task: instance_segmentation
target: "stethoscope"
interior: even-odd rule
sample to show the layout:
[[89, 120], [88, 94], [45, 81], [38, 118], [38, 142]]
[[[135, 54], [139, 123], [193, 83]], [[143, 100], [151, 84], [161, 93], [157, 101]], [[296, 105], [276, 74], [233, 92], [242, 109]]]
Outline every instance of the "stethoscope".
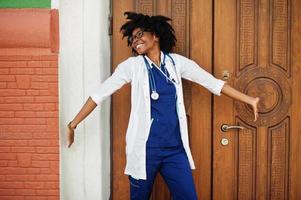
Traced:
[[[156, 83], [154, 77], [153, 71], [152, 71], [149, 63], [145, 57], [146, 56], [143, 56], [146, 67], [148, 71], [150, 81], [151, 97], [154, 100], [158, 100], [159, 98], [159, 93], [157, 92]], [[173, 79], [170, 78], [170, 74], [168, 77], [167, 75], [167, 71], [165, 65], [165, 60], [167, 55], [171, 60], [176, 74], [176, 72], [175, 63], [172, 57], [168, 54], [165, 54], [164, 52], [163, 63], [160, 64], [160, 68], [159, 70], [166, 78], [167, 83], [168, 81], [168, 80], [175, 84], [179, 83]], [[164, 73], [162, 70], [163, 67]]]

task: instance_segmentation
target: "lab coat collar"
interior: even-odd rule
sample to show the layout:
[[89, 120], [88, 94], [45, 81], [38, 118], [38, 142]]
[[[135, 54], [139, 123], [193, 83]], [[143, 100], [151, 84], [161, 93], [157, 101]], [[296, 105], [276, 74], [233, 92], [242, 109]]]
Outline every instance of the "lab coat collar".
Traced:
[[[153, 69], [153, 65], [155, 65], [156, 67], [156, 65], [150, 58], [145, 55], [144, 56], [148, 62], [151, 69], [152, 67]], [[164, 61], [164, 54], [161, 50], [160, 53], [161, 51], [160, 55], [161, 53], [160, 58], [161, 62], [160, 60], [160, 66]], [[165, 56], [165, 62], [169, 59], [171, 59], [167, 56]]]

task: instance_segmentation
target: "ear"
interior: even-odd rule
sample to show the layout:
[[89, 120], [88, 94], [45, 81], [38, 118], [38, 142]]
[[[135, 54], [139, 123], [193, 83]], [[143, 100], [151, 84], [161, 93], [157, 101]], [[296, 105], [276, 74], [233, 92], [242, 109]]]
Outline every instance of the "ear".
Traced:
[[159, 37], [156, 36], [156, 34], [153, 34], [153, 37], [156, 42], [159, 42]]

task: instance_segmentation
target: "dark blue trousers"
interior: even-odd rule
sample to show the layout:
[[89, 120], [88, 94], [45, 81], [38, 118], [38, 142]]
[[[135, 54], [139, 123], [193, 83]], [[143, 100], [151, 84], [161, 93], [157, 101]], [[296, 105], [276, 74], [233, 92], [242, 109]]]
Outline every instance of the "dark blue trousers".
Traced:
[[185, 151], [182, 145], [175, 147], [147, 147], [146, 152], [146, 162], [147, 180], [135, 179], [129, 176], [130, 186], [130, 190], [131, 200], [149, 200], [155, 178], [158, 172], [161, 174], [169, 189], [171, 193], [173, 200], [196, 200], [197, 196], [191, 170], [189, 164]]

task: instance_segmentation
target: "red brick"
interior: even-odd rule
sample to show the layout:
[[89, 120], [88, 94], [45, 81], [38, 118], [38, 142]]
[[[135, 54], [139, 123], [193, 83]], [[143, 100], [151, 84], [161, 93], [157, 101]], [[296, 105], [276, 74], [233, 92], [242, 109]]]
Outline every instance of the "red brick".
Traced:
[[59, 195], [59, 191], [57, 190], [53, 190], [49, 189], [45, 190], [47, 189], [41, 190], [43, 189], [37, 189], [36, 192], [37, 195], [48, 195], [46, 196], [51, 195]]
[[0, 61], [0, 66], [4, 68], [5, 67], [11, 68], [14, 67], [27, 67], [27, 63], [23, 61], [18, 61], [10, 62], [4, 61]]
[[53, 91], [52, 92], [49, 88], [48, 90], [40, 90], [40, 95], [43, 96], [59, 96], [57, 94], [57, 90]]
[[24, 182], [24, 188], [29, 189], [38, 189], [45, 188], [45, 183], [43, 182]]
[[22, 124], [24, 123], [24, 119], [22, 118], [3, 118], [0, 120], [0, 124], [9, 125], [13, 125]]
[[27, 153], [18, 153], [17, 155], [18, 165], [21, 167], [27, 167], [31, 166], [31, 156], [32, 158], [31, 154]]
[[24, 110], [28, 110], [32, 111], [35, 110], [33, 111], [39, 110], [43, 110], [44, 109], [44, 105], [43, 104], [33, 103], [27, 104], [29, 103], [26, 103], [22, 106], [24, 106]]
[[47, 126], [45, 125], [25, 125], [21, 124], [23, 125], [1, 125], [0, 128], [4, 131], [15, 133], [19, 133], [36, 132], [41, 132], [47, 130]]
[[27, 75], [16, 75], [16, 81], [18, 88], [22, 88], [25, 89], [30, 87], [31, 80], [31, 76]]
[[10, 152], [10, 147], [0, 147], [0, 152]]
[[0, 181], [5, 181], [5, 175], [0, 175]]
[[[0, 167], [4, 167], [8, 166], [8, 161], [6, 160], [0, 160]], [[0, 179], [0, 181], [1, 181], [1, 180]]]
[[56, 61], [57, 63], [58, 58], [58, 54], [53, 54], [49, 55], [43, 55], [35, 56], [36, 58], [34, 59], [39, 60], [43, 60], [52, 61]]
[[25, 200], [25, 197], [23, 196], [1, 196], [1, 200]]
[[42, 89], [40, 90], [44, 89], [48, 89], [48, 83], [46, 82], [32, 82], [31, 85], [31, 89]]
[[36, 178], [35, 179], [39, 181], [58, 181], [59, 179], [59, 175], [36, 175]]
[[11, 151], [14, 152], [36, 152], [35, 148], [33, 147], [10, 147], [12, 148]]
[[35, 112], [31, 111], [16, 111], [15, 113], [15, 117], [36, 117]]
[[18, 164], [17, 160], [10, 160], [8, 163], [8, 167], [18, 167]]
[[3, 82], [7, 82], [11, 81], [14, 82], [15, 80], [15, 76], [13, 75], [0, 75], [0, 81]]
[[45, 188], [54, 189], [58, 189], [59, 187], [59, 183], [57, 182], [46, 182], [45, 187]]
[[26, 174], [41, 174], [41, 169], [39, 168], [26, 168]]
[[56, 111], [40, 111], [42, 112], [38, 111], [36, 113], [36, 117], [58, 117], [58, 112]]
[[18, 103], [22, 102], [23, 103], [27, 103], [34, 102], [34, 97], [24, 96], [22, 97], [5, 97], [4, 99], [5, 103]]
[[36, 190], [34, 189], [17, 189], [19, 190], [15, 190], [15, 194], [18, 195], [35, 195], [36, 194]]
[[10, 189], [15, 189], [24, 188], [24, 186], [23, 182], [0, 182], [0, 188], [3, 189], [8, 189], [12, 188]]
[[49, 168], [39, 168], [41, 169], [40, 174], [43, 175], [55, 174], [55, 171]]
[[58, 102], [58, 97], [50, 96], [36, 96], [35, 99], [36, 103], [37, 102], [47, 103]]
[[16, 89], [0, 89], [0, 96], [6, 96], [4, 97], [9, 96], [24, 96], [26, 92], [24, 91], [26, 90]]
[[43, 168], [47, 167], [48, 169], [49, 165], [49, 161], [32, 161], [32, 167]]
[[0, 153], [0, 160], [16, 160], [16, 154], [14, 153]]
[[55, 83], [48, 83], [48, 87], [50, 91], [53, 95], [58, 96], [58, 83], [57, 82]]
[[7, 82], [7, 88], [10, 89], [17, 89], [18, 87], [16, 82]]
[[21, 104], [0, 104], [0, 110], [3, 111], [8, 111], [17, 110], [15, 111], [21, 110], [23, 109], [23, 105]]
[[58, 82], [58, 76], [54, 75], [43, 75], [35, 76], [36, 75], [32, 76], [32, 81], [41, 82]]
[[59, 200], [59, 195], [57, 196], [48, 196], [47, 200]]
[[15, 191], [17, 190], [13, 189], [2, 189], [1, 187], [0, 192], [1, 196], [0, 196], [2, 199], [2, 196], [6, 196], [15, 195]]
[[45, 74], [49, 75], [58, 74], [58, 69], [54, 68], [36, 68], [35, 71], [36, 74]]
[[15, 175], [21, 174], [25, 174], [26, 170], [24, 168], [14, 167], [2, 167], [0, 171], [0, 174]]
[[58, 110], [56, 108], [56, 104], [54, 103], [47, 103], [45, 104], [44, 105], [44, 109], [47, 111], [53, 111]]
[[46, 119], [47, 123], [47, 130], [55, 130], [53, 131], [58, 130], [59, 126], [58, 127], [59, 122], [58, 124], [58, 118], [48, 118]]
[[28, 61], [27, 64], [28, 67], [33, 68], [40, 68], [42, 65], [42, 61]]
[[11, 145], [20, 146], [25, 146], [29, 143], [25, 140], [0, 140], [0, 146], [13, 146]]
[[31, 175], [6, 175], [5, 178], [5, 180], [10, 181], [33, 181], [37, 178], [35, 176]]
[[58, 133], [56, 132], [42, 132], [38, 133], [33, 133], [32, 135], [33, 139], [57, 139], [58, 137]]
[[[46, 196], [25, 196], [25, 199], [23, 200], [48, 200], [48, 197]], [[59, 200], [58, 198], [57, 200]]]
[[25, 118], [24, 120], [24, 124], [29, 124], [33, 125], [42, 124], [46, 124], [46, 119], [44, 118]]
[[27, 90], [26, 93], [26, 95], [30, 95], [35, 96], [39, 95], [39, 90]]
[[0, 111], [0, 117], [14, 117], [14, 112], [12, 111]]
[[[57, 161], [50, 161], [50, 168], [55, 171], [56, 174], [59, 174], [59, 167], [60, 169], [59, 162]], [[58, 156], [60, 155], [58, 154], [57, 154]]]
[[35, 69], [31, 68], [11, 68], [10, 70], [10, 74], [18, 74], [22, 75], [33, 74], [35, 73]]
[[28, 132], [21, 132], [23, 133], [11, 131], [9, 133], [9, 131], [2, 128], [2, 126], [0, 126], [0, 142], [3, 139], [7, 140], [7, 139], [11, 140], [14, 139], [18, 140], [27, 139], [31, 139], [32, 137], [32, 133]]
[[59, 148], [57, 147], [36, 147], [36, 152], [39, 153], [59, 153]]
[[43, 146], [41, 147], [50, 146], [58, 146], [59, 144], [58, 138], [57, 140], [52, 140], [46, 139], [44, 140], [30, 140], [29, 142], [29, 146]]
[[9, 74], [9, 69], [7, 68], [2, 68], [1, 66], [0, 70], [0, 74]]
[[59, 159], [59, 154], [32, 154], [32, 160], [41, 160], [54, 161], [58, 161]]
[[58, 62], [56, 61], [49, 61], [49, 65], [50, 63], [49, 67], [53, 67], [58, 68]]
[[0, 82], [0, 88], [7, 88], [7, 83], [5, 82]]

